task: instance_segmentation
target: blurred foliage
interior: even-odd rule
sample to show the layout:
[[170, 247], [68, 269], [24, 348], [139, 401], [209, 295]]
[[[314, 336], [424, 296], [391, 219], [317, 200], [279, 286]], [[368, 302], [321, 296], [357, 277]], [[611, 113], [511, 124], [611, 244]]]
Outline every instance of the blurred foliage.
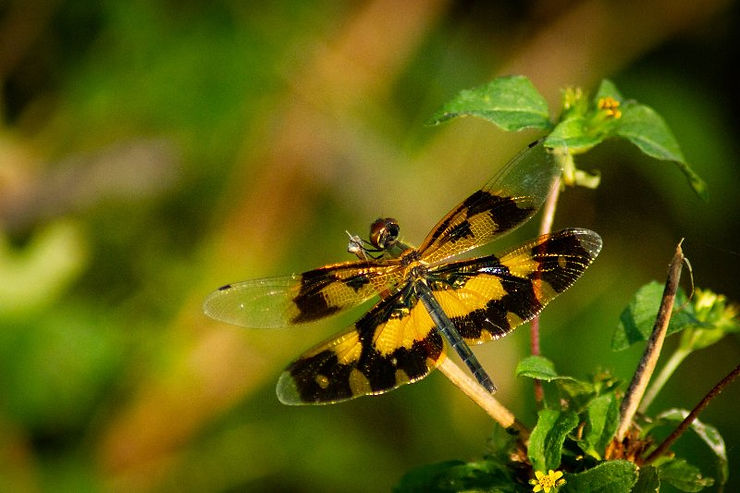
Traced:
[[[440, 216], [494, 173], [497, 167], [537, 134], [510, 135], [470, 120], [432, 129], [422, 126], [437, 107], [463, 88], [479, 85], [495, 74], [526, 74], [553, 108], [563, 87], [579, 86], [594, 90], [601, 79], [611, 77], [624, 93], [650, 104], [668, 121], [691, 165], [707, 181], [711, 201], [705, 204], [690, 192], [680, 171], [670, 172], [623, 143], [604, 144], [579, 160], [579, 167], [601, 170], [601, 188], [564, 194], [555, 220], [562, 226], [590, 227], [604, 238], [604, 251], [584, 279], [549, 309], [542, 321], [544, 352], [568, 376], [603, 364], [624, 379], [632, 372], [640, 351], [604, 352], [621, 310], [647, 278], [663, 279], [666, 257], [681, 236], [698, 284], [739, 301], [737, 127], [738, 104], [732, 74], [737, 57], [738, 7], [727, 0], [612, 2], [338, 2], [143, 1], [5, 0], [0, 9], [0, 491], [91, 491], [115, 488], [130, 491], [388, 491], [414, 465], [478, 456], [494, 425], [438, 375], [388, 395], [335, 406], [299, 409], [281, 407], [272, 390], [281, 368], [304, 349], [351, 322], [360, 313], [297, 331], [247, 331], [208, 321], [200, 312], [201, 299], [216, 286], [239, 279], [296, 272], [345, 257], [346, 231], [360, 233], [380, 214], [398, 217], [410, 242], [416, 242]], [[655, 400], [660, 409], [696, 402], [739, 358], [736, 337], [691, 356]], [[529, 384], [513, 380], [515, 363], [526, 351], [526, 329], [476, 350], [484, 366], [494, 372], [501, 400], [531, 426], [537, 421]], [[740, 424], [735, 413], [737, 388], [730, 388], [701, 417], [716, 427], [728, 443], [728, 464], [740, 464]], [[713, 456], [688, 438], [674, 447], [703, 471], [711, 471]], [[731, 472], [726, 491], [740, 490], [740, 478]], [[516, 242], [534, 233], [530, 224], [511, 239]]]

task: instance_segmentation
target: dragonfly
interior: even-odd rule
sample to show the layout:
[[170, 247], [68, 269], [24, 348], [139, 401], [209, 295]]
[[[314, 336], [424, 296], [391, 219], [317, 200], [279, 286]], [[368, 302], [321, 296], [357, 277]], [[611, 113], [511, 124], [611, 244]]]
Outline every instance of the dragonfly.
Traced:
[[225, 285], [208, 295], [204, 302], [204, 314], [214, 319], [243, 327], [270, 328], [307, 324], [341, 312], [376, 296], [381, 299], [352, 326], [303, 353], [283, 371], [278, 380], [276, 392], [280, 402], [290, 405], [336, 403], [361, 396], [380, 394], [424, 378], [442, 362], [451, 347], [460, 357], [483, 388], [492, 393], [496, 386], [469, 347], [506, 336], [516, 327], [536, 317], [549, 302], [573, 284], [598, 255], [603, 244], [599, 234], [584, 228], [570, 228], [541, 236], [503, 254], [456, 260], [460, 255], [502, 237], [534, 216], [563, 172], [556, 158], [539, 140], [531, 144], [504, 166], [496, 176], [444, 216], [416, 249], [401, 240], [399, 223], [393, 218], [380, 218], [372, 224], [368, 241], [350, 234], [348, 250], [359, 259], [331, 264], [296, 275], [249, 280]]

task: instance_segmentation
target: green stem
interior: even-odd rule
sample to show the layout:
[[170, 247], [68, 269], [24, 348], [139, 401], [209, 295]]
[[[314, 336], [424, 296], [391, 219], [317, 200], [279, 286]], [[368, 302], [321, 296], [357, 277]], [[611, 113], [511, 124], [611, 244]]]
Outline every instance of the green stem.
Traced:
[[639, 413], [644, 413], [665, 384], [680, 364], [692, 351], [679, 347], [670, 357], [652, 383], [646, 392], [638, 409]]

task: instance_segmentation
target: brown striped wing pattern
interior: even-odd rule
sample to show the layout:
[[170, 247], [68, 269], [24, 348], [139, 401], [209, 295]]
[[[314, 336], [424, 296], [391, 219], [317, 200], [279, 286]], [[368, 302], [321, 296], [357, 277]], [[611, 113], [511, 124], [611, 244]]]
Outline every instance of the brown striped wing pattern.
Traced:
[[419, 248], [421, 259], [431, 265], [488, 243], [514, 229], [528, 220], [541, 206], [562, 170], [552, 155], [542, 146], [542, 140], [531, 145], [512, 160], [482, 188], [467, 198], [444, 217], [432, 230]]

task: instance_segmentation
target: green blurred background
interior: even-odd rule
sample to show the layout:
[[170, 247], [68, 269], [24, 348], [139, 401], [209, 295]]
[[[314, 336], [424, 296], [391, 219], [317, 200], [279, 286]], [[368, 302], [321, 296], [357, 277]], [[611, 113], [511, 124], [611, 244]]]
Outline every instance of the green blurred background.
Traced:
[[[472, 118], [429, 129], [422, 122], [458, 91], [511, 72], [528, 76], [556, 109], [562, 87], [576, 85], [592, 91], [603, 77], [612, 78], [625, 95], [650, 105], [665, 116], [693, 167], [709, 183], [710, 203], [699, 201], [675, 166], [646, 158], [625, 141], [609, 141], [578, 160], [580, 167], [603, 172], [600, 189], [569, 191], [562, 197], [554, 226], [588, 226], [603, 235], [604, 250], [586, 276], [547, 310], [542, 320], [543, 349], [562, 373], [583, 377], [601, 365], [628, 380], [642, 348], [612, 353], [608, 345], [620, 313], [638, 287], [652, 279], [663, 280], [676, 242], [683, 236], [696, 284], [740, 301], [737, 114], [738, 6], [730, 1], [602, 1], [452, 2], [440, 0], [316, 1], [0, 0], [0, 348], [0, 491], [386, 491], [412, 466], [451, 459], [475, 459], [483, 454], [494, 423], [439, 374], [388, 394], [332, 406], [292, 408], [279, 405], [273, 387], [282, 368], [302, 351], [354, 321], [366, 307], [314, 326], [271, 331], [246, 330], [211, 321], [201, 314], [201, 300], [219, 285], [248, 278], [291, 273], [347, 258], [345, 230], [365, 235], [370, 221], [383, 214], [398, 218], [406, 239], [417, 244], [440, 217], [494, 174], [497, 168], [538, 134], [508, 134]], [[740, 360], [736, 337], [691, 356], [652, 408], [691, 407]], [[517, 360], [527, 353], [527, 329], [475, 350], [500, 387], [498, 397], [530, 426], [536, 413], [530, 383], [512, 378]], [[740, 491], [740, 424], [737, 383], [710, 405], [701, 418], [719, 428], [727, 441], [732, 475], [727, 491]], [[675, 446], [710, 475], [715, 472], [710, 453], [691, 435]], [[491, 252], [536, 234], [536, 221], [484, 251]]]

